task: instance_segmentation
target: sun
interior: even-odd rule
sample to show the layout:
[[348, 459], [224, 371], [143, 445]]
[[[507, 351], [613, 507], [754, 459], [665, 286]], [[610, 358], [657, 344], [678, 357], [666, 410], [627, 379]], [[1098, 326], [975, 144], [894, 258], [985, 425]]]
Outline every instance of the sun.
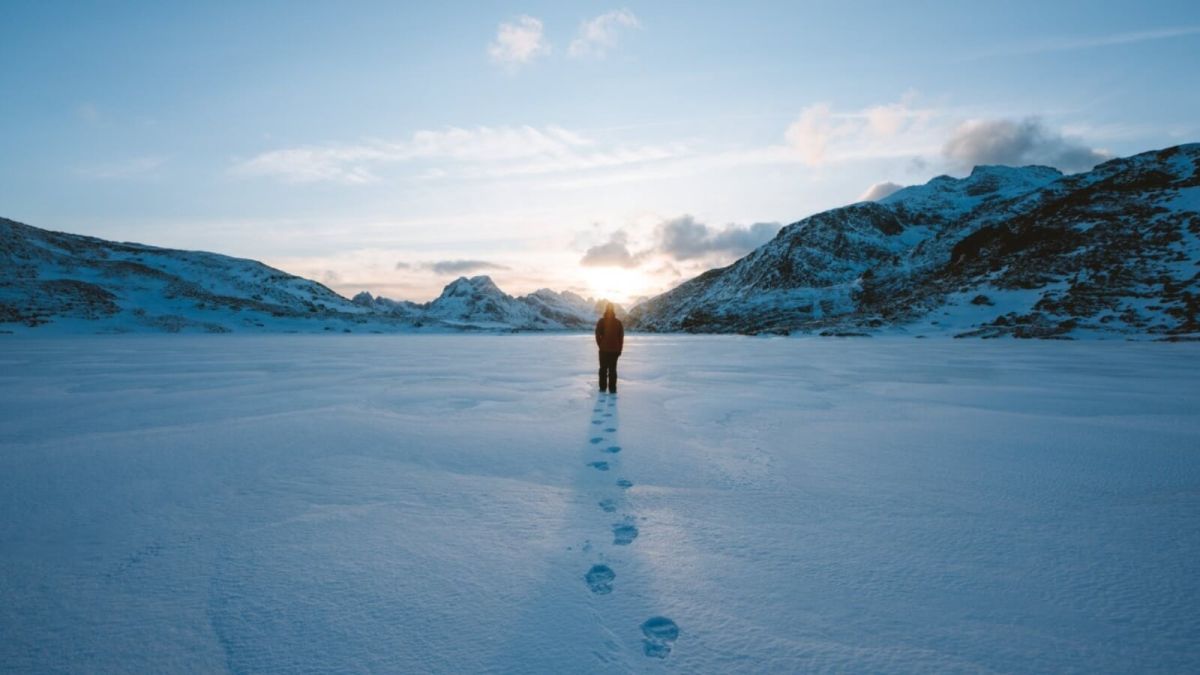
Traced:
[[607, 299], [628, 307], [636, 298], [651, 294], [655, 283], [644, 273], [638, 270], [613, 267], [599, 267], [584, 269], [584, 279], [591, 295], [596, 299]]

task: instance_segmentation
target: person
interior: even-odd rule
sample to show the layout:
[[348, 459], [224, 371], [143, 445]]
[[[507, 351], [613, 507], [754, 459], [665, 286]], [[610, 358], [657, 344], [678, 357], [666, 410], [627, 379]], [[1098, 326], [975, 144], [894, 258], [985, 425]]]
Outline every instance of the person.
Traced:
[[610, 302], [606, 307], [604, 314], [597, 322], [595, 330], [595, 336], [599, 351], [599, 387], [601, 392], [607, 391], [612, 394], [617, 394], [617, 361], [622, 352], [623, 344], [623, 326], [620, 320], [616, 318], [613, 306]]

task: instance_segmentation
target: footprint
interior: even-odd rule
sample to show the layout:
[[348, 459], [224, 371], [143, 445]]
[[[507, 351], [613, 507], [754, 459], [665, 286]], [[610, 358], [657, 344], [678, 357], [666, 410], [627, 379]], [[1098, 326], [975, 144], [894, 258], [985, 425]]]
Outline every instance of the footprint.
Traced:
[[630, 481], [622, 478], [617, 480], [615, 484], [623, 489], [630, 489], [634, 484]]
[[605, 428], [605, 432], [612, 433], [617, 431], [618, 430], [614, 427], [607, 427], [609, 428]]
[[608, 462], [604, 461], [595, 461], [590, 463], [587, 465], [601, 471], [609, 471], [609, 466]]
[[629, 545], [638, 535], [638, 529], [633, 523], [633, 518], [626, 517], [621, 523], [613, 524], [612, 529], [614, 538], [613, 545]]
[[593, 444], [597, 444], [601, 442], [603, 439], [602, 437], [592, 437], [589, 442]]
[[617, 507], [616, 501], [610, 498], [607, 498], [597, 503], [604, 512], [611, 513], [616, 511]]
[[609, 412], [603, 414], [603, 417], [607, 417], [609, 418], [613, 417], [613, 413]]
[[665, 659], [669, 654], [674, 642], [678, 637], [680, 632], [676, 623], [667, 617], [655, 616], [644, 622], [641, 626], [642, 631], [645, 637], [643, 645], [645, 656]]
[[[606, 594], [611, 593], [613, 580], [615, 579], [615, 574], [611, 568], [605, 565], [598, 564], [592, 566], [590, 570], [586, 573], [585, 579], [591, 591], [597, 594]], [[669, 653], [669, 646], [667, 650]]]
[[621, 450], [621, 446], [610, 446], [605, 448], [604, 452], [608, 453], [613, 454], [619, 453]]
[[599, 425], [603, 423], [602, 420], [593, 420], [592, 423], [594, 425]]

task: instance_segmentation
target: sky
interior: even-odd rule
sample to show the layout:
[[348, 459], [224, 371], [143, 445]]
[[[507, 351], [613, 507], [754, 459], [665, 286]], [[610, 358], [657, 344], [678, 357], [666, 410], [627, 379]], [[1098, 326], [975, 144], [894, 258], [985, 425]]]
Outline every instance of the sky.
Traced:
[[4, 0], [0, 13], [0, 215], [47, 229], [251, 258], [320, 281], [348, 297], [362, 290], [396, 299], [429, 300], [458, 275], [488, 274], [508, 293], [521, 294], [545, 287], [630, 303], [744, 255], [790, 222], [943, 174], [966, 175], [974, 164], [1048, 164], [1070, 174], [1104, 160], [1200, 139], [1200, 2], [629, 2], [355, 2], [54, 3]]

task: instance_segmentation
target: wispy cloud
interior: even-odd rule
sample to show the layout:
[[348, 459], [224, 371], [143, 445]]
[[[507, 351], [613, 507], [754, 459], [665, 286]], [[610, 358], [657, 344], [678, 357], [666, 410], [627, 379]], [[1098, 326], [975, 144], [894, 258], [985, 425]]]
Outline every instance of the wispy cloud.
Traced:
[[896, 102], [871, 106], [856, 110], [837, 111], [828, 103], [817, 103], [803, 109], [797, 119], [788, 126], [784, 135], [789, 147], [807, 164], [818, 165], [833, 161], [871, 156], [896, 156], [921, 153], [937, 147], [931, 138], [938, 132], [937, 123], [944, 113], [934, 109], [915, 106], [916, 94], [909, 92]]
[[287, 148], [263, 153], [234, 165], [232, 171], [235, 175], [250, 176], [267, 176], [298, 183], [329, 181], [351, 184], [372, 182], [378, 179], [369, 166], [387, 159], [389, 155], [384, 148], [370, 145], [341, 145], [337, 146]]
[[606, 145], [579, 133], [555, 126], [541, 127], [522, 126], [518, 127], [480, 127], [473, 129], [454, 128], [418, 131], [405, 141], [369, 141], [360, 143], [294, 147], [272, 150], [234, 164], [231, 170], [235, 175], [277, 178], [289, 182], [336, 182], [350, 184], [373, 182], [380, 179], [380, 172], [390, 165], [414, 162], [424, 163], [420, 176], [425, 179], [506, 177], [608, 168], [655, 161], [681, 156], [689, 151], [684, 144], [650, 145]]
[[1117, 33], [1105, 35], [1085, 36], [1053, 36], [1034, 41], [1002, 46], [967, 57], [967, 60], [1003, 56], [1030, 55], [1044, 53], [1083, 50], [1200, 35], [1200, 25], [1192, 25]]
[[636, 29], [642, 27], [639, 19], [628, 9], [619, 9], [602, 14], [581, 23], [577, 35], [569, 44], [568, 55], [575, 58], [586, 57], [601, 58], [618, 45], [621, 33], [626, 29]]
[[158, 156], [142, 156], [132, 158], [77, 167], [75, 173], [86, 178], [100, 180], [113, 180], [137, 178], [145, 178], [153, 176], [162, 165], [166, 162], [166, 158]]
[[497, 270], [508, 270], [510, 267], [482, 260], [444, 260], [418, 265], [422, 269], [428, 269], [439, 275], [453, 275], [464, 274], [478, 271]]
[[493, 62], [511, 70], [515, 69], [551, 52], [551, 47], [544, 35], [542, 20], [533, 17], [522, 15], [509, 22], [500, 22], [494, 41], [489, 44], [487, 51], [490, 58]]

